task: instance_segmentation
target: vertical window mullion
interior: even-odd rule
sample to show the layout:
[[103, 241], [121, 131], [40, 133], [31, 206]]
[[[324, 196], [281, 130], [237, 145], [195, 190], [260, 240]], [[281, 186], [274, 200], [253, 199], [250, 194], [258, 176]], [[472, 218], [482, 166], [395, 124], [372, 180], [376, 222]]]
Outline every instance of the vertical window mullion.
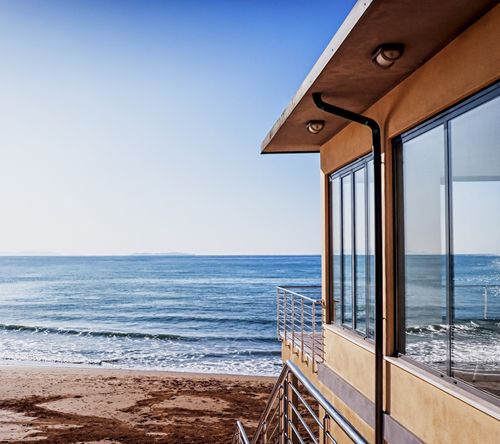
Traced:
[[365, 185], [365, 203], [364, 201], [365, 209], [365, 310], [366, 326], [365, 337], [369, 337], [370, 333], [370, 302], [369, 295], [370, 297], [370, 279], [369, 236], [370, 212], [369, 214], [369, 187], [368, 180], [369, 182], [368, 171], [368, 165], [366, 162], [364, 171]]
[[[333, 197], [332, 186], [332, 180], [329, 176], [328, 181], [328, 187], [327, 196], [328, 208], [327, 212], [328, 236], [328, 244], [327, 249], [329, 258], [328, 263], [328, 269], [329, 267], [328, 276], [328, 294], [327, 296], [329, 301], [334, 301], [333, 282], [333, 273], [334, 269], [333, 264], [334, 260], [333, 239], [333, 210], [334, 206], [332, 198]], [[331, 304], [329, 304], [330, 309], [328, 313], [326, 322], [330, 323], [332, 318], [331, 314]]]
[[405, 228], [404, 215], [404, 191], [403, 168], [403, 146], [402, 142], [399, 138], [394, 146], [393, 155], [394, 153], [394, 186], [396, 206], [395, 209], [396, 233], [395, 246], [396, 244], [396, 275], [397, 283], [396, 287], [397, 295], [397, 300], [395, 306], [397, 348], [398, 354], [406, 354], [406, 344], [407, 340], [405, 332], [406, 318], [406, 305], [405, 282], [406, 278], [405, 269], [405, 244], [404, 232]]
[[352, 326], [356, 331], [357, 325], [357, 297], [356, 278], [357, 274], [356, 259], [356, 194], [356, 187], [354, 171], [351, 171], [351, 217], [351, 252], [352, 270], [351, 274], [352, 296]]
[[329, 206], [328, 213], [328, 236], [329, 242], [328, 246], [329, 266], [329, 283], [328, 298], [331, 303], [329, 303], [329, 307], [328, 314], [326, 322], [331, 324], [334, 319], [332, 307], [334, 304], [334, 263], [335, 259], [334, 252], [334, 236], [333, 232], [334, 216], [333, 216], [335, 205], [333, 201], [333, 181], [330, 176], [328, 179], [328, 199], [327, 201]]
[[340, 263], [340, 295], [340, 320], [343, 325], [345, 321], [344, 316], [345, 299], [344, 276], [344, 264], [345, 260], [344, 253], [344, 201], [343, 184], [343, 180], [339, 177], [340, 199], [340, 245], [339, 249]]
[[452, 376], [452, 346], [454, 294], [453, 283], [453, 245], [452, 222], [452, 176], [451, 153], [451, 134], [449, 120], [444, 124], [445, 138], [445, 220], [445, 225], [446, 229], [445, 233], [446, 241], [446, 318], [447, 340], [447, 353], [446, 372], [448, 376]]

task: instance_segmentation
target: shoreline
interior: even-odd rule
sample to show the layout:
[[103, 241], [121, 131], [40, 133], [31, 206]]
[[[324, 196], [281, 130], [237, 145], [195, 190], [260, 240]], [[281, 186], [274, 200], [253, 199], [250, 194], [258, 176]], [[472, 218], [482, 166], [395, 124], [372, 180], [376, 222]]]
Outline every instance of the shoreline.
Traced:
[[155, 370], [139, 370], [27, 365], [12, 364], [0, 364], [0, 435], [3, 442], [21, 443], [36, 440], [41, 443], [100, 443], [117, 444], [176, 443], [180, 444], [201, 442], [224, 443], [230, 442], [236, 426], [236, 420], [242, 421], [248, 434], [252, 434], [264, 409], [277, 377], [242, 375], [166, 372]]
[[4, 362], [0, 362], [0, 375], [3, 370], [19, 369], [35, 369], [68, 371], [68, 373], [80, 371], [85, 372], [105, 373], [112, 372], [130, 374], [134, 373], [141, 374], [145, 376], [160, 376], [164, 375], [168, 377], [190, 378], [201, 379], [211, 378], [218, 379], [250, 380], [267, 382], [276, 380], [278, 376], [233, 374], [227, 373], [212, 373], [190, 372], [159, 370], [129, 369], [111, 368], [107, 367], [75, 364], [62, 364], [56, 363], [52, 364], [48, 363], [26, 362], [13, 361], [12, 364]]

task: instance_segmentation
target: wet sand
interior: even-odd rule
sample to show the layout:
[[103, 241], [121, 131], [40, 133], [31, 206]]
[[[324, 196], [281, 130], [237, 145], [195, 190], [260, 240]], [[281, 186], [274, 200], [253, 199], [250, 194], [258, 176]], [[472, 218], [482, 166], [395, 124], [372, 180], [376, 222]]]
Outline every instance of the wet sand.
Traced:
[[241, 420], [251, 438], [275, 382], [275, 378], [247, 376], [213, 375], [143, 371], [2, 365], [0, 369], [0, 443], [58, 443], [62, 444], [79, 443], [134, 444], [157, 443], [230, 443], [236, 426], [236, 420]]

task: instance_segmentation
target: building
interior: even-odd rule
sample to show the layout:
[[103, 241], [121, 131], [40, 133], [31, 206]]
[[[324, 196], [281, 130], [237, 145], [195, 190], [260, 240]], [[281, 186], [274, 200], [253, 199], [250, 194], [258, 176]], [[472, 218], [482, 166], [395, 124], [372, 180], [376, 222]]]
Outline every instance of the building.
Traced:
[[[290, 360], [366, 441], [411, 444], [500, 443], [500, 6], [497, 1], [477, 0], [359, 0], [263, 143], [262, 154], [320, 152], [323, 209], [322, 302], [311, 302], [305, 289], [280, 289], [280, 315], [283, 361]], [[303, 319], [304, 305], [307, 313], [321, 313], [311, 323]], [[337, 442], [352, 442], [342, 432], [336, 436]], [[288, 440], [300, 442], [289, 428]]]

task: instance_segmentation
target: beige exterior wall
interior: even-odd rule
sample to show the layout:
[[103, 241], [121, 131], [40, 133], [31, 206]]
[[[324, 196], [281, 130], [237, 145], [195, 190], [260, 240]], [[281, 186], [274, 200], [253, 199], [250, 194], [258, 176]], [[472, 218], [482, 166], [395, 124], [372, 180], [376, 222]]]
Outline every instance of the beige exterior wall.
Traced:
[[282, 361], [285, 362], [290, 359], [294, 364], [298, 366], [304, 375], [317, 387], [319, 382], [317, 375], [312, 368], [312, 361], [306, 357], [301, 356], [299, 349], [297, 348], [292, 352], [291, 344], [283, 341], [282, 344]]
[[374, 349], [373, 345], [347, 330], [343, 331], [341, 327], [332, 325], [324, 327], [325, 360], [329, 367], [336, 373], [351, 384], [355, 388], [371, 400], [374, 401], [375, 376], [375, 370]]
[[467, 443], [496, 444], [500, 443], [500, 408], [497, 407], [447, 383], [443, 383], [439, 378], [394, 358], [390, 366], [391, 405], [390, 414], [398, 421], [416, 434], [425, 442], [429, 444], [456, 443]]
[[[384, 320], [385, 354], [392, 357], [395, 350], [394, 321], [394, 291], [392, 153], [391, 139], [487, 86], [500, 78], [500, 6], [497, 6], [466, 30], [439, 53], [370, 108], [365, 114], [381, 124], [383, 145], [384, 221]], [[388, 358], [385, 368], [386, 377], [385, 384], [386, 409], [398, 422], [429, 444], [490, 443], [500, 443], [500, 409], [469, 393], [463, 392], [452, 384], [445, 382], [395, 358]], [[374, 396], [374, 360], [372, 346], [350, 332], [327, 326], [325, 333], [325, 361], [328, 366], [371, 400]], [[324, 222], [323, 277], [324, 298], [328, 292], [328, 242], [329, 230], [327, 193], [328, 175], [371, 151], [371, 135], [369, 130], [357, 124], [350, 124], [321, 148], [322, 192]], [[320, 383], [315, 374], [305, 374], [321, 388], [347, 418], [368, 438], [373, 439], [372, 430]], [[307, 368], [298, 359], [297, 363], [301, 369]], [[284, 359], [290, 355], [284, 347]]]

